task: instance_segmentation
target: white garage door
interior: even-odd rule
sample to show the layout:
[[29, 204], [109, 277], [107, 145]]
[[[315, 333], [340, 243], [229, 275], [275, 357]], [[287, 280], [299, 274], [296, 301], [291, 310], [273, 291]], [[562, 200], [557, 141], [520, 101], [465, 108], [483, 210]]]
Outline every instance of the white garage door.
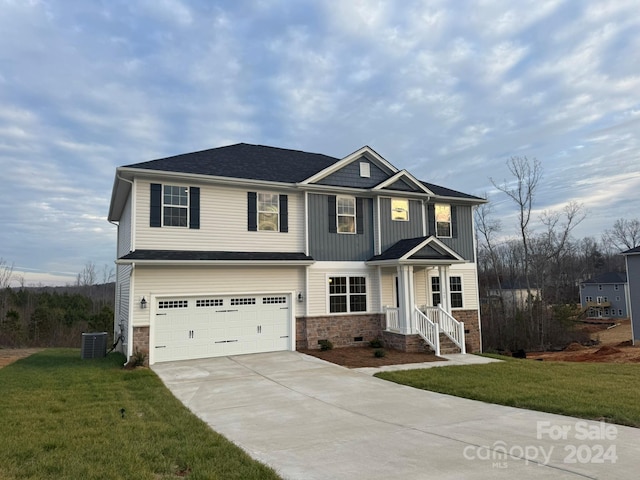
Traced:
[[156, 300], [153, 353], [155, 362], [277, 351], [290, 349], [291, 344], [290, 319], [290, 295], [237, 295], [235, 296], [211, 296], [164, 298]]

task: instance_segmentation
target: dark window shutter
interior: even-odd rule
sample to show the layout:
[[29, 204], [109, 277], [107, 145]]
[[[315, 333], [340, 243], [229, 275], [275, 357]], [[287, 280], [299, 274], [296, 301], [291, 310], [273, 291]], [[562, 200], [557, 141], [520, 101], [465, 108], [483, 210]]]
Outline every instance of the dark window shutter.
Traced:
[[364, 214], [363, 207], [364, 203], [363, 198], [356, 197], [356, 234], [364, 234]]
[[153, 183], [150, 186], [150, 227], [161, 227], [162, 217], [162, 185]]
[[280, 232], [284, 233], [288, 232], [288, 195], [279, 195], [279, 224]]
[[431, 235], [435, 236], [436, 234], [435, 219], [435, 207], [432, 203], [427, 205], [428, 228], [429, 229], [428, 234]]
[[257, 231], [257, 192], [248, 192], [248, 231]]
[[451, 208], [451, 223], [452, 237], [457, 239], [458, 235], [458, 229], [457, 214], [457, 210], [456, 206], [453, 205], [449, 208]]
[[328, 195], [328, 213], [329, 233], [337, 233], [337, 222], [336, 199], [336, 195]]
[[189, 229], [200, 229], [200, 187], [190, 187], [189, 192]]

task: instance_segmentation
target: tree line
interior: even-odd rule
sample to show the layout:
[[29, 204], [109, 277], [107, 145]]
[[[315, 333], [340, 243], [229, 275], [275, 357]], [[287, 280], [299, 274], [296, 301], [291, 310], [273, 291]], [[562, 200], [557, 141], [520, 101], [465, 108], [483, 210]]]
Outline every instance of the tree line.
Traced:
[[[25, 286], [23, 279], [14, 274], [13, 265], [9, 265], [4, 259], [0, 259], [0, 347], [80, 347], [83, 332], [108, 332], [109, 343], [112, 341], [114, 298], [115, 285], [112, 280], [113, 273], [105, 267], [102, 273], [103, 282], [99, 283], [99, 277], [94, 263], [88, 263], [78, 275], [75, 284], [62, 287], [38, 286]], [[11, 286], [17, 281], [19, 286]]]
[[[619, 253], [640, 244], [640, 220], [619, 219], [599, 237], [573, 238], [572, 232], [588, 215], [581, 204], [570, 202], [559, 211], [544, 211], [534, 219], [533, 215], [537, 191], [542, 178], [542, 166], [538, 160], [525, 157], [513, 157], [506, 162], [512, 178], [499, 183], [491, 179], [493, 186], [512, 203], [516, 210], [517, 236], [504, 237], [502, 222], [496, 217], [493, 206], [489, 203], [479, 206], [475, 213], [476, 233], [478, 244], [478, 269], [484, 350], [543, 350], [562, 347], [573, 341], [585, 342], [589, 337], [577, 327], [576, 321], [585, 315], [579, 307], [579, 283], [604, 272], [625, 272], [624, 258]], [[524, 295], [513, 302], [508, 296], [518, 289]]]

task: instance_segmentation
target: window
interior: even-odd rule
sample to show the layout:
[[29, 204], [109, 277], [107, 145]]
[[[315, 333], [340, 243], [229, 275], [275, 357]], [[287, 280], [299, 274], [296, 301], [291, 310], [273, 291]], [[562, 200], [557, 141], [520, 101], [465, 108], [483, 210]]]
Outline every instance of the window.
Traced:
[[614, 290], [618, 291], [619, 289], [619, 285], [617, 284], [614, 285]]
[[339, 196], [336, 200], [337, 210], [337, 229], [338, 233], [356, 233], [356, 203], [354, 197], [343, 197]]
[[618, 315], [621, 316], [623, 315], [623, 310], [621, 309], [618, 310]]
[[258, 231], [279, 231], [279, 195], [270, 193], [258, 193], [257, 196], [258, 224]]
[[163, 185], [163, 226], [188, 227], [188, 188], [184, 186]]
[[598, 290], [601, 291], [603, 290], [603, 286], [602, 285], [598, 285]]
[[462, 284], [460, 276], [451, 276], [450, 279], [451, 308], [463, 308]]
[[334, 313], [363, 312], [367, 311], [366, 282], [366, 277], [360, 276], [333, 276], [328, 278], [329, 286], [329, 312]]
[[620, 301], [621, 297], [619, 296], [617, 296], [615, 297], [616, 301]]
[[593, 301], [593, 297], [591, 296], [585, 296], [585, 301], [587, 302], [591, 302]]
[[451, 206], [447, 204], [436, 204], [435, 207], [436, 236], [439, 237], [451, 237]]
[[440, 283], [440, 278], [438, 277], [432, 277], [431, 279], [432, 301], [432, 306], [436, 306], [440, 304], [441, 304]]
[[391, 216], [392, 220], [397, 221], [409, 221], [409, 203], [408, 199], [400, 199], [392, 198], [391, 201]]

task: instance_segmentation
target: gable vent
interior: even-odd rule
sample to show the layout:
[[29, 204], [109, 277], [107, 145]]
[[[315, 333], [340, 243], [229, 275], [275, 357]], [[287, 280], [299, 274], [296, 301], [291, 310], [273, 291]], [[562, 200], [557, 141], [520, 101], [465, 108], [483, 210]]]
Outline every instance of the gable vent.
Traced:
[[369, 178], [370, 176], [370, 163], [366, 162], [360, 162], [359, 167], [360, 165], [360, 176], [365, 178]]

